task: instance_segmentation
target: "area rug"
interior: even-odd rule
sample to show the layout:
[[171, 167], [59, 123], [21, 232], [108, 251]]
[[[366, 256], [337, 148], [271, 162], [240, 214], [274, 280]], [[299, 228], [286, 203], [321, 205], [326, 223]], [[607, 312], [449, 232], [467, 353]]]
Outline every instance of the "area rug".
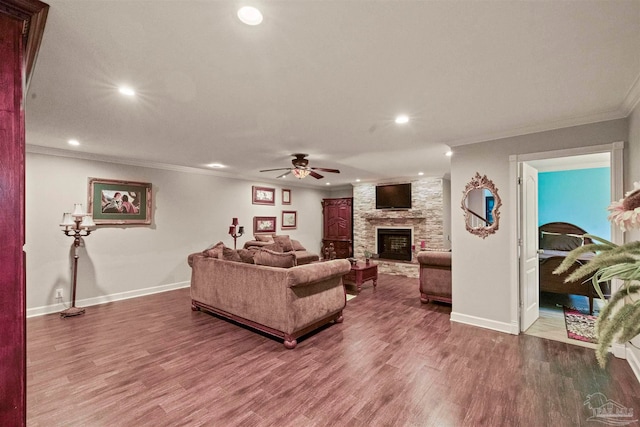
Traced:
[[565, 322], [568, 336], [569, 338], [591, 343], [597, 343], [597, 340], [594, 327], [597, 316], [591, 315], [586, 312], [563, 306]]

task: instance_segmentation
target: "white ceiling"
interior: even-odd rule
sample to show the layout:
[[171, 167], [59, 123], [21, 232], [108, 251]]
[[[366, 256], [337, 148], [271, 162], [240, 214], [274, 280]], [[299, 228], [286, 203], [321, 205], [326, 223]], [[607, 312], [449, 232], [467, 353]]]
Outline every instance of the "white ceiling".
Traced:
[[[138, 164], [161, 164], [206, 169], [206, 163], [219, 162], [229, 166], [217, 174], [266, 180], [277, 177], [278, 172], [262, 173], [258, 170], [290, 166], [290, 153], [309, 153], [310, 166], [340, 168], [341, 174], [327, 174], [323, 181], [307, 177], [300, 185], [346, 185], [358, 179], [380, 181], [409, 176], [445, 176], [449, 171], [449, 159], [443, 155], [451, 146], [627, 116], [640, 97], [640, 0], [608, 1], [276, 1], [108, 1], [52, 0], [44, 38], [27, 98], [27, 142], [31, 151], [71, 150], [79, 156]], [[249, 4], [261, 8], [265, 21], [255, 28], [240, 23], [235, 14], [239, 6]], [[115, 88], [125, 82], [139, 93], [134, 99], [121, 96]], [[403, 112], [412, 120], [401, 127], [392, 119]], [[82, 144], [74, 149], [66, 143], [69, 138], [77, 138]]]

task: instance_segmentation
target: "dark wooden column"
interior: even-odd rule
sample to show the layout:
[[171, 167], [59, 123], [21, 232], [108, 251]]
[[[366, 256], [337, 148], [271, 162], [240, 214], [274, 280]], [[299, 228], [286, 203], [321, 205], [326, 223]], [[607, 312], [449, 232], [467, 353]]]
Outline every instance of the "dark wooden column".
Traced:
[[[17, 426], [26, 425], [26, 388], [25, 257], [23, 250], [25, 239], [25, 214], [24, 210], [25, 190], [25, 161], [24, 94], [40, 42], [48, 8], [46, 4], [35, 1], [19, 0], [0, 0], [0, 81], [0, 198], [1, 202], [0, 217], [0, 234], [2, 241], [0, 248], [0, 426]], [[36, 50], [29, 51], [29, 45]]]

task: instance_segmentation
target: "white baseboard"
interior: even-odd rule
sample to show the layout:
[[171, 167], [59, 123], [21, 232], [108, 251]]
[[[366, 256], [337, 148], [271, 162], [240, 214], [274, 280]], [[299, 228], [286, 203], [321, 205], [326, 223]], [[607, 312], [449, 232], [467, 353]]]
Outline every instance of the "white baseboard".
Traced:
[[[84, 307], [102, 304], [115, 301], [122, 300], [174, 290], [191, 286], [189, 281], [175, 283], [140, 289], [81, 300], [76, 300], [76, 306], [80, 307]], [[45, 306], [27, 309], [27, 318], [59, 312], [67, 308], [62, 304], [56, 304]]]
[[627, 347], [626, 352], [626, 359], [635, 375], [638, 382], [640, 383], [640, 361], [635, 353], [632, 348]]
[[453, 312], [452, 311], [450, 319], [452, 321], [469, 325], [516, 335], [519, 334], [518, 325], [512, 323], [500, 322], [492, 320], [464, 314]]

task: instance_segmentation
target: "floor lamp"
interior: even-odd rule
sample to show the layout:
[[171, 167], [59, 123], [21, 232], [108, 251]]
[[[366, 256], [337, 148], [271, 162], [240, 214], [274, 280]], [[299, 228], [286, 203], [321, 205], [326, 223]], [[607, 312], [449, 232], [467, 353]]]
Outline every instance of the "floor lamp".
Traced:
[[82, 238], [88, 236], [95, 227], [95, 224], [91, 216], [83, 211], [82, 204], [75, 204], [73, 213], [64, 213], [62, 222], [60, 225], [64, 234], [74, 238], [74, 254], [73, 269], [72, 292], [72, 306], [59, 313], [62, 318], [85, 314], [85, 309], [75, 306], [76, 295], [77, 275], [78, 257], [79, 259], [78, 250]]
[[229, 233], [232, 237], [234, 240], [234, 249], [236, 249], [236, 239], [244, 234], [244, 226], [238, 226], [238, 221], [237, 217], [232, 219], [232, 224], [229, 228]]

